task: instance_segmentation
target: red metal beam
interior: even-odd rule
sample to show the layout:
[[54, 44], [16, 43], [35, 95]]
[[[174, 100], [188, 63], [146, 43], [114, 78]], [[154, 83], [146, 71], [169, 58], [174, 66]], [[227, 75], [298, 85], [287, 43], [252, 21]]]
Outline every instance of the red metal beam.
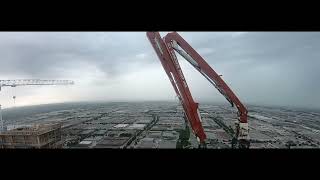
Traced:
[[[171, 82], [171, 83], [175, 90], [184, 109], [185, 114], [190, 124], [194, 134], [200, 139], [200, 143], [204, 143], [206, 139], [206, 135], [202, 126], [201, 121], [201, 117], [198, 108], [198, 104], [194, 101], [178, 61], [175, 51], [176, 51], [181, 55], [187, 60], [204, 76], [213, 84], [226, 99], [230, 102], [232, 106], [235, 104], [238, 110], [239, 126], [237, 126], [237, 131], [236, 136], [246, 140], [248, 136], [247, 110], [234, 93], [222, 79], [209, 65], [181, 36], [177, 32], [169, 33], [162, 39], [158, 32], [147, 32], [147, 36], [153, 47], [157, 55], [161, 62], [163, 67]], [[180, 46], [182, 50], [179, 49]]]

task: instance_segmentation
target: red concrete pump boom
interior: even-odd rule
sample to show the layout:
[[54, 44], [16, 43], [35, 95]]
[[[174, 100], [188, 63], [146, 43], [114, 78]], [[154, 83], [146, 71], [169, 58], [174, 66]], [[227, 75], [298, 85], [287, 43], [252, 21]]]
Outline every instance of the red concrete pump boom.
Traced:
[[176, 32], [168, 33], [163, 39], [158, 32], [147, 32], [147, 36], [160, 60], [165, 71], [168, 76], [173, 87], [184, 109], [185, 115], [189, 122], [194, 134], [195, 134], [200, 142], [200, 145], [205, 145], [206, 135], [201, 123], [201, 117], [199, 112], [198, 105], [193, 99], [181, 69], [175, 52], [179, 53], [183, 57], [205, 77], [231, 104], [231, 107], [235, 105], [238, 111], [238, 122], [236, 122], [236, 129], [235, 138], [242, 147], [249, 148], [249, 137], [248, 132], [249, 130], [247, 120], [247, 110], [237, 97], [223, 80], [195, 50]]

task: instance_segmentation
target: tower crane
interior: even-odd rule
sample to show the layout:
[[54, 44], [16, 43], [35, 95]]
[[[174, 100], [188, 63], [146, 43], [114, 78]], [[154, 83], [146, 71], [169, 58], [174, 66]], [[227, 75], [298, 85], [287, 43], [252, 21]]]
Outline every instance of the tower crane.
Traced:
[[175, 51], [185, 59], [209, 81], [230, 103], [232, 107], [235, 105], [238, 111], [238, 120], [236, 123], [236, 131], [233, 135], [232, 143], [236, 142], [240, 148], [249, 148], [250, 144], [249, 137], [249, 129], [247, 119], [247, 109], [224, 81], [209, 65], [180, 35], [175, 32], [168, 33], [165, 37], [161, 37], [159, 32], [147, 32], [147, 36], [159, 59], [175, 91], [184, 110], [185, 117], [189, 122], [193, 132], [197, 138], [201, 147], [206, 147], [206, 135], [203, 128], [198, 104], [194, 101], [180, 66]]
[[[14, 80], [0, 80], [0, 92], [2, 87], [8, 87], [27, 86], [31, 86], [36, 85], [34, 86], [43, 85], [73, 85], [74, 83], [73, 81], [69, 80], [50, 80], [32, 79], [18, 79]], [[5, 130], [4, 129], [4, 122], [2, 117], [1, 104], [0, 105], [0, 113], [1, 131]], [[16, 97], [17, 96], [13, 96], [14, 101]]]

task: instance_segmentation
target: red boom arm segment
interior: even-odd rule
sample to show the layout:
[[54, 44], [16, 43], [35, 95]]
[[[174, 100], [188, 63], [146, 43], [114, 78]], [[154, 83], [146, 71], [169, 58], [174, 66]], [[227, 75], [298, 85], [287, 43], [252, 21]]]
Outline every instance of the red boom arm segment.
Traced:
[[192, 97], [180, 67], [178, 61], [173, 61], [169, 52], [166, 46], [159, 33], [153, 32], [147, 32], [147, 37], [148, 37], [160, 60], [170, 80], [183, 107], [188, 120], [189, 120], [192, 129], [194, 133], [200, 140], [202, 142], [207, 138], [202, 127], [198, 110], [198, 103], [195, 103]]
[[[238, 110], [239, 114], [240, 122], [243, 123], [247, 123], [247, 110], [237, 97], [224, 81], [222, 79], [196, 51], [178, 34], [178, 33], [174, 32], [168, 34], [164, 37], [165, 41], [171, 52], [171, 54], [175, 54], [174, 53], [173, 49], [177, 50], [181, 55], [187, 59], [190, 63], [192, 65], [215, 86], [224, 97], [230, 102], [232, 106], [235, 104]], [[187, 56], [183, 55], [181, 51], [179, 52], [178, 46], [176, 45], [178, 45], [185, 51]], [[189, 55], [191, 57], [191, 61], [189, 61], [186, 57]], [[192, 60], [193, 60], [195, 61], [193, 63]]]
[[[248, 137], [247, 110], [237, 97], [223, 80], [195, 50], [176, 32], [170, 33], [168, 34], [162, 39], [158, 32], [147, 32], [147, 36], [158, 56], [174, 88], [184, 109], [186, 116], [189, 121], [193, 131], [200, 140], [201, 144], [205, 141], [206, 137], [201, 122], [201, 117], [199, 113], [198, 107], [198, 103], [194, 102], [176, 56], [175, 51], [179, 53], [183, 57], [205, 77], [210, 83], [214, 85], [223, 96], [230, 102], [233, 107], [235, 103], [238, 112], [239, 124], [237, 127], [237, 131], [236, 136], [241, 139], [247, 139]], [[182, 49], [178, 48], [181, 47]]]

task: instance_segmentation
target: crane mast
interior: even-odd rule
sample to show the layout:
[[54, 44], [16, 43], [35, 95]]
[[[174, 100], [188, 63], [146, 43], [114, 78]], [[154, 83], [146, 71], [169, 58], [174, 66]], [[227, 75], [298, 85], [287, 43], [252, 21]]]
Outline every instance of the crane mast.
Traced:
[[[74, 83], [73, 81], [69, 80], [50, 80], [32, 79], [18, 79], [14, 80], [0, 80], [0, 92], [2, 87], [9, 87], [26, 86], [30, 86], [47, 85], [73, 85]], [[4, 122], [2, 116], [1, 103], [0, 105], [0, 113], [1, 131], [5, 130], [4, 129]], [[15, 96], [12, 97], [15, 99]]]
[[223, 80], [195, 50], [176, 32], [168, 33], [163, 39], [158, 32], [147, 32], [147, 36], [157, 55], [160, 60], [163, 67], [170, 80], [171, 83], [178, 97], [180, 102], [184, 109], [184, 113], [190, 124], [193, 132], [199, 141], [201, 146], [205, 146], [206, 135], [202, 126], [202, 120], [199, 111], [198, 104], [194, 101], [180, 66], [175, 52], [179, 53], [184, 58], [208, 80], [230, 103], [232, 107], [235, 105], [238, 111], [238, 120], [236, 123], [236, 131], [234, 139], [236, 139], [240, 147], [249, 148], [249, 130], [247, 120], [247, 110], [245, 107], [233, 92]]

